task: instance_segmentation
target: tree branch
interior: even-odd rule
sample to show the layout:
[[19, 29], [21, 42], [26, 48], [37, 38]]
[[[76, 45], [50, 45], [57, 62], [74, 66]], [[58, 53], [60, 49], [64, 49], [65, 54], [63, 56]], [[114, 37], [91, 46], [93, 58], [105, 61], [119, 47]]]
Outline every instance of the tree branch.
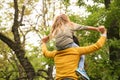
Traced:
[[22, 26], [24, 25], [22, 23], [24, 14], [25, 9], [25, 5], [22, 6], [21, 18], [19, 22], [21, 27]]
[[15, 45], [14, 41], [13, 41], [2, 33], [0, 33], [0, 40], [1, 40], [5, 43], [13, 50], [14, 50], [14, 45]]
[[111, 0], [104, 0], [105, 8], [108, 9], [111, 2]]
[[12, 30], [14, 37], [15, 42], [19, 45], [20, 45], [20, 37], [18, 29], [19, 27], [18, 17], [18, 13], [19, 9], [18, 11], [18, 5], [17, 0], [14, 0], [14, 7], [15, 11], [14, 16], [14, 22], [12, 28]]
[[47, 74], [49, 73], [45, 70], [41, 69], [40, 68], [37, 72], [37, 76], [41, 76], [43, 78], [47, 80], [48, 77], [46, 77], [42, 74], [43, 72]]

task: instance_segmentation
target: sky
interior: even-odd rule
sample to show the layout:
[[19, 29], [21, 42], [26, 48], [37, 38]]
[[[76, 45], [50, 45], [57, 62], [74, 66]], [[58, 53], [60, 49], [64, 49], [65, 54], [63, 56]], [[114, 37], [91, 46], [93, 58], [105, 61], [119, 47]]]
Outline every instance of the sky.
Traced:
[[[75, 14], [83, 16], [86, 16], [88, 13], [85, 12], [85, 8], [84, 7], [80, 7], [75, 5], [76, 0], [71, 0], [71, 5], [67, 8]], [[34, 46], [39, 46], [40, 39], [36, 33], [34, 32], [30, 33], [29, 33], [27, 37], [27, 42], [31, 43], [29, 44], [34, 44]], [[37, 4], [36, 9], [41, 10], [40, 4], [41, 6], [42, 4], [42, 3], [40, 0]], [[60, 10], [56, 10], [55, 13], [55, 15], [59, 15], [59, 13], [60, 15]], [[34, 12], [36, 15], [36, 11], [35, 13], [34, 11], [33, 16], [31, 14], [31, 18], [35, 17], [34, 16]], [[63, 13], [64, 13], [64, 9], [62, 10], [61, 11]], [[58, 3], [56, 3], [56, 6], [60, 4]], [[52, 25], [52, 21], [50, 21], [51, 26]], [[56, 1], [58, 0], [53, 0]], [[91, 0], [87, 0], [89, 1]], [[38, 27], [39, 27], [39, 26], [38, 25]]]
[[[87, 10], [83, 7], [80, 7], [75, 5], [76, 1], [77, 0], [72, 0], [70, 1], [71, 5], [67, 8], [74, 13], [74, 14], [79, 15], [83, 17], [87, 16], [88, 14], [89, 16], [89, 13], [85, 11]], [[27, 42], [29, 42], [29, 43], [34, 45], [35, 46], [40, 46], [40, 41], [41, 41], [39, 36], [34, 32], [30, 33], [29, 33], [27, 37]], [[83, 0], [87, 3], [85, 4], [92, 5], [93, 5], [93, 1], [91, 0]], [[41, 10], [40, 5], [42, 5], [42, 3], [40, 0], [37, 4], [36, 9], [40, 10], [40, 8]], [[59, 15], [60, 14], [60, 10], [56, 10], [55, 13], [57, 15]], [[52, 0], [56, 2], [57, 1], [56, 5], [58, 6], [59, 5], [58, 0]], [[64, 10], [61, 10], [62, 13], [64, 13]], [[50, 24], [52, 24], [52, 21], [50, 21]], [[33, 17], [32, 15], [31, 19]], [[34, 13], [33, 14], [34, 16]], [[38, 27], [39, 27], [39, 26], [38, 25]]]
[[[4, 15], [3, 17], [4, 11], [8, 11], [9, 13], [10, 14], [14, 12], [13, 8], [11, 9], [7, 9], [10, 7], [8, 6], [7, 5], [8, 2], [12, 2], [14, 0], [10, 0], [4, 1], [7, 3], [5, 4], [3, 4], [2, 5], [3, 1], [5, 0], [0, 0], [0, 4], [1, 4], [0, 6], [5, 6], [4, 7], [3, 9], [0, 9], [0, 16], [1, 16], [3, 20], [2, 19], [2, 23], [0, 23], [0, 25], [3, 25], [0, 27], [5, 27], [6, 25], [7, 29], [8, 29], [12, 28], [9, 26], [12, 26], [13, 22], [9, 22], [9, 18], [7, 18], [7, 15]], [[73, 13], [84, 17], [88, 15], [90, 14], [88, 13], [87, 13], [85, 8], [83, 7], [76, 6], [75, 3], [77, 0], [70, 0], [71, 5], [68, 7], [69, 10], [73, 12]], [[39, 46], [40, 39], [38, 35], [34, 32], [30, 32], [30, 34], [29, 32], [27, 36], [26, 39], [27, 37], [27, 42], [34, 45], [35, 46]], [[38, 13], [41, 8], [40, 5], [43, 3], [41, 1], [43, 0], [39, 0], [38, 4], [37, 2], [36, 4], [36, 8], [35, 6], [36, 10], [34, 10], [32, 14], [30, 16], [31, 19], [35, 19], [35, 15], [37, 14], [36, 11], [37, 9]], [[93, 1], [91, 0], [83, 0], [87, 3], [85, 4], [92, 5], [93, 5]], [[59, 5], [58, 0], [53, 0], [54, 2], [58, 2], [56, 3], [55, 3], [57, 7]], [[56, 15], [60, 14], [60, 10], [57, 10], [55, 12]], [[35, 23], [36, 20], [34, 20], [30, 23]], [[30, 27], [28, 26], [24, 26], [24, 31], [26, 27]], [[50, 24], [52, 24], [52, 21], [50, 21]], [[61, 10], [63, 12], [64, 14], [64, 10]], [[27, 3], [26, 6], [27, 8]], [[26, 18], [28, 17], [23, 17]], [[6, 22], [7, 19], [7, 24]], [[27, 24], [26, 22], [25, 24]]]

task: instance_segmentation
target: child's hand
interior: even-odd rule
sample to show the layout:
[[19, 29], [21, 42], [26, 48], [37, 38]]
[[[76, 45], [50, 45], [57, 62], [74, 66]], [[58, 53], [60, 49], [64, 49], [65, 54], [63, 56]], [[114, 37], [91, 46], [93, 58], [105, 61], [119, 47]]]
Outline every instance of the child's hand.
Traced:
[[49, 39], [49, 36], [47, 36], [41, 39], [43, 43], [47, 43]]

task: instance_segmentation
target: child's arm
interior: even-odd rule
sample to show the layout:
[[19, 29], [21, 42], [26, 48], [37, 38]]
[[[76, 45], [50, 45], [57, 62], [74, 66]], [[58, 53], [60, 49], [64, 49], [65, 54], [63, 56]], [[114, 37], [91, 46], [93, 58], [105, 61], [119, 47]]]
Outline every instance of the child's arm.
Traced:
[[89, 26], [87, 26], [86, 30], [92, 30], [100, 32], [102, 31], [99, 31], [104, 29], [104, 26], [95, 27]]
[[91, 26], [87, 26], [81, 25], [74, 23], [73, 30], [73, 31], [82, 30], [91, 30], [100, 32], [99, 29], [99, 28], [103, 28], [104, 26], [95, 27]]
[[98, 31], [99, 33], [99, 29], [97, 27], [87, 26], [85, 27], [88, 27], [84, 30], [91, 30]]
[[82, 30], [91, 30], [98, 31], [99, 33], [99, 31], [98, 27], [88, 26], [81, 25], [77, 24], [74, 24], [73, 29], [73, 31]]

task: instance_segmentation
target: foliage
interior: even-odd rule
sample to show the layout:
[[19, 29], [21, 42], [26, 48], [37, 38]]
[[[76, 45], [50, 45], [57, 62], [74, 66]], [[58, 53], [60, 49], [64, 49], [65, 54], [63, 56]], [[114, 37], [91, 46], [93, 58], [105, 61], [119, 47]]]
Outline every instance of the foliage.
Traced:
[[[86, 60], [86, 65], [87, 63], [86, 69], [89, 75], [92, 80], [117, 80], [119, 77], [119, 73], [120, 71], [118, 67], [120, 65], [119, 62], [114, 62], [112, 66], [111, 65], [109, 50], [109, 46], [111, 45], [117, 47], [119, 48], [117, 49], [120, 49], [119, 46], [119, 40], [113, 39], [112, 38], [111, 42], [108, 41], [104, 48], [103, 48], [100, 50], [89, 56], [90, 55], [87, 55]], [[103, 8], [105, 7], [98, 7], [98, 5], [91, 6], [87, 6], [87, 11], [91, 13], [88, 17], [86, 17], [82, 24], [86, 25], [97, 26], [102, 25], [106, 25], [107, 28], [112, 25], [110, 23], [113, 21], [117, 21], [117, 26], [119, 26], [120, 19], [119, 18], [119, 11], [120, 11], [118, 6], [114, 6], [120, 2], [114, 2], [113, 4], [112, 2], [111, 9], [108, 10], [110, 11], [107, 11]], [[82, 31], [80, 31], [76, 34], [79, 35], [80, 35], [79, 41], [80, 39], [80, 45], [87, 45], [92, 43], [90, 42], [95, 42], [99, 35], [98, 34], [93, 32], [88, 32], [87, 34], [89, 35], [85, 35], [86, 32]], [[110, 75], [113, 73], [114, 77]], [[74, 17], [73, 19], [75, 20]], [[117, 54], [116, 55], [117, 57]], [[104, 75], [105, 74], [107, 75]]]
[[[102, 58], [106, 60], [104, 61], [107, 61], [107, 63], [101, 63], [97, 64], [98, 66], [93, 65], [92, 68], [93, 66], [97, 67], [92, 70], [94, 71], [94, 70], [96, 71], [97, 71], [97, 75], [96, 73], [94, 77], [93, 76], [92, 74], [90, 77], [92, 76], [92, 78], [90, 79], [95, 80], [93, 79], [97, 80], [95, 79], [106, 80], [118, 80], [120, 72], [120, 69], [118, 68], [120, 64], [119, 61], [111, 61], [110, 59], [111, 57], [114, 58], [115, 55], [117, 59], [118, 55], [119, 57], [118, 52], [120, 48], [119, 47], [119, 39], [115, 39], [115, 36], [113, 36], [112, 35], [112, 31], [111, 34], [111, 35], [109, 34], [108, 36], [112, 36], [111, 39], [107, 41], [109, 42], [108, 43], [107, 46], [108, 44], [108, 50], [111, 50], [111, 48], [109, 48], [109, 47], [113, 47], [112, 48], [112, 50], [117, 49], [118, 49], [117, 51], [113, 51], [113, 53], [108, 53], [110, 52], [108, 51], [106, 52], [110, 55], [107, 56], [108, 58], [108, 60], [107, 60], [104, 58]], [[120, 19], [119, 18], [120, 15], [118, 14], [120, 14], [119, 9], [119, 5], [116, 5], [120, 2], [115, 2], [118, 0], [114, 1], [113, 1], [108, 10], [109, 11], [103, 10], [103, 13], [105, 13], [103, 17], [104, 20], [102, 21], [105, 23], [103, 23], [109, 30], [110, 26], [114, 26], [111, 24], [115, 24], [115, 26], [119, 26]], [[103, 65], [102, 66], [104, 68], [101, 68], [101, 67], [99, 64]], [[115, 28], [114, 28], [110, 30], [114, 30], [115, 32]], [[100, 67], [98, 70], [98, 71], [96, 69], [98, 68], [99, 67]], [[94, 72], [90, 72], [90, 73], [94, 73]], [[98, 12], [100, 11], [98, 10], [97, 10]], [[120, 29], [118, 28], [116, 28], [116, 29]], [[116, 30], [119, 32], [120, 32], [120, 31]], [[114, 55], [112, 56], [111, 55], [111, 54]], [[91, 70], [93, 68], [89, 69]], [[120, 33], [116, 34], [117, 35]], [[105, 51], [104, 54], [106, 53]], [[99, 70], [101, 70], [100, 71], [99, 73]], [[105, 74], [107, 75], [104, 75]]]
[[1, 55], [0, 60], [0, 79], [2, 80], [11, 79], [11, 80], [19, 78], [18, 77], [18, 71], [16, 65], [16, 63], [15, 63], [17, 60], [16, 61], [14, 56], [16, 55], [12, 54], [12, 53], [10, 49], [9, 49], [7, 45], [3, 44], [4, 43], [0, 41], [0, 57]]
[[81, 6], [85, 5], [85, 2], [82, 0], [77, 0], [77, 1], [76, 5]]
[[95, 26], [104, 25], [105, 17], [106, 17], [106, 13], [104, 8], [100, 8], [95, 6], [90, 7], [89, 5], [87, 8], [87, 9], [90, 13], [91, 11], [91, 15], [89, 15], [87, 19], [85, 21], [86, 24], [89, 25]]
[[74, 15], [69, 15], [70, 20], [74, 22], [82, 25], [83, 24], [82, 21], [83, 23], [83, 18], [78, 15], [76, 15], [72, 14]]
[[70, 4], [70, 0], [62, 0], [62, 2], [63, 2], [65, 6], [69, 6]]
[[[111, 79], [109, 80], [116, 80], [120, 79], [120, 69], [118, 68], [120, 65], [120, 61], [119, 57], [120, 57], [119, 53], [120, 51], [120, 46], [119, 48], [120, 44], [119, 45], [120, 41], [119, 39], [120, 37], [120, 17], [119, 13], [120, 15], [120, 9], [119, 11], [120, 6], [120, 4], [119, 6], [120, 1], [116, 0], [113, 1], [112, 0], [109, 8], [107, 11], [107, 15], [106, 19], [105, 24], [108, 29], [109, 33], [108, 31], [108, 40], [109, 38], [108, 42], [109, 48], [110, 62], [110, 66], [113, 68], [108, 68], [110, 72], [109, 76]], [[111, 76], [112, 74], [112, 78]]]
[[[120, 28], [120, 14], [119, 16], [120, 12], [120, 4], [119, 6], [120, 1], [118, 0], [113, 1], [115, 2], [111, 2], [113, 3], [109, 6], [111, 6], [107, 13], [107, 15], [106, 22], [105, 22], [107, 27], [109, 27], [110, 26], [112, 21], [118, 21], [116, 22]], [[120, 31], [119, 30], [119, 32], [120, 32]]]

